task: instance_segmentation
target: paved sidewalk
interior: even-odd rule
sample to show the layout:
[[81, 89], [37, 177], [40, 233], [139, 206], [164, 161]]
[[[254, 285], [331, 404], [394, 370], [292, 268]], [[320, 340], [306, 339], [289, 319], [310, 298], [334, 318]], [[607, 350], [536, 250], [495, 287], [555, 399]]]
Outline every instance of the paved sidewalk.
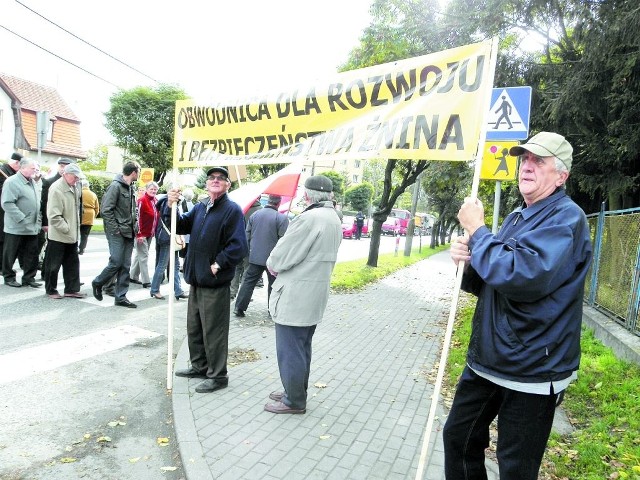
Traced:
[[[245, 319], [231, 317], [230, 350], [244, 352], [255, 350], [256, 361], [240, 360], [229, 368], [229, 388], [209, 394], [198, 394], [193, 390], [200, 380], [174, 377], [173, 403], [175, 428], [186, 476], [189, 480], [288, 479], [413, 479], [416, 475], [450, 303], [454, 280], [454, 267], [447, 252], [442, 252], [370, 286], [360, 293], [331, 295], [326, 313], [315, 334], [307, 411], [306, 415], [275, 415], [262, 410], [270, 392], [281, 389], [276, 358], [273, 323], [267, 318], [266, 288], [256, 290]], [[434, 425], [424, 479], [444, 479], [441, 430], [444, 423], [444, 411], [441, 404]], [[187, 368], [188, 352], [185, 339], [176, 359], [176, 368]], [[489, 462], [489, 479], [497, 479], [497, 466]]]

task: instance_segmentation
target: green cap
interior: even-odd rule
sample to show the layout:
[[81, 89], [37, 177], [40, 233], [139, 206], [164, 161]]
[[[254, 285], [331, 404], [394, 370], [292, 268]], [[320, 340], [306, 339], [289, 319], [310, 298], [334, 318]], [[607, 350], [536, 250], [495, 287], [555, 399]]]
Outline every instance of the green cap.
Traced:
[[519, 156], [528, 151], [538, 156], [543, 157], [553, 156], [559, 159], [566, 167], [569, 172], [572, 164], [572, 155], [573, 149], [569, 142], [561, 135], [550, 132], [540, 132], [529, 139], [527, 143], [517, 146], [511, 147], [509, 154], [512, 156]]

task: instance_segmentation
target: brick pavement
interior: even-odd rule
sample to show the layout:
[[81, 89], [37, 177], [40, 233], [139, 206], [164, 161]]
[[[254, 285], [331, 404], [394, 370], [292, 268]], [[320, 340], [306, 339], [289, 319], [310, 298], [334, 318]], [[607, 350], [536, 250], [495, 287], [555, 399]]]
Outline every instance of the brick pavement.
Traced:
[[[273, 323], [267, 318], [266, 287], [257, 291], [244, 319], [231, 317], [230, 350], [255, 351], [260, 359], [229, 366], [229, 388], [209, 394], [196, 394], [194, 388], [200, 380], [174, 379], [173, 401], [175, 426], [185, 472], [189, 480], [288, 479], [415, 479], [444, 330], [449, 312], [455, 270], [446, 251], [379, 281], [359, 293], [331, 295], [326, 313], [315, 334], [307, 411], [306, 415], [276, 415], [263, 411], [269, 392], [281, 389], [276, 358]], [[440, 405], [424, 474], [426, 479], [444, 478], [442, 438], [443, 411]], [[188, 353], [185, 340], [176, 361], [177, 368], [187, 367]], [[489, 479], [497, 478], [494, 465], [489, 465]]]

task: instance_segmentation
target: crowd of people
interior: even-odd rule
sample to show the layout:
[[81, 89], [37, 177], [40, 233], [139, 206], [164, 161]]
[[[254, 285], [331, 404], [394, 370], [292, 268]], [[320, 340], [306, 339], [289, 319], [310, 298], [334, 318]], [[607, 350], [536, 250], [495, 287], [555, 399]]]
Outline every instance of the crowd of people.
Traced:
[[[43, 233], [48, 237], [42, 269], [46, 293], [52, 300], [66, 297], [81, 298], [78, 255], [85, 252], [87, 236], [96, 213], [101, 212], [110, 255], [108, 264], [92, 282], [93, 295], [98, 301], [112, 284], [116, 306], [136, 308], [126, 297], [131, 282], [150, 289], [151, 298], [164, 300], [160, 287], [171, 253], [182, 269], [175, 268], [174, 293], [176, 299], [188, 299], [186, 318], [189, 365], [176, 367], [175, 376], [202, 379], [194, 391], [207, 394], [229, 386], [227, 365], [231, 304], [235, 296], [234, 315], [243, 318], [258, 280], [267, 273], [269, 314], [275, 325], [276, 354], [282, 389], [270, 393], [263, 410], [276, 414], [302, 414], [306, 413], [313, 336], [327, 306], [331, 277], [342, 238], [341, 221], [332, 198], [333, 184], [327, 176], [310, 176], [304, 183], [305, 210], [292, 221], [278, 210], [282, 197], [270, 194], [264, 208], [257, 201], [247, 213], [227, 195], [232, 182], [224, 166], [206, 170], [206, 197], [198, 203], [175, 187], [158, 200], [158, 184], [150, 181], [135, 198], [140, 165], [128, 161], [107, 189], [99, 206], [96, 196], [80, 188], [82, 172], [75, 162], [60, 158], [57, 176], [41, 181], [36, 161], [13, 154], [8, 164], [0, 166], [2, 271], [5, 285], [42, 287], [35, 279]], [[499, 432], [497, 455], [501, 479], [536, 479], [551, 428], [554, 412], [579, 367], [583, 290], [592, 255], [589, 228], [584, 213], [563, 190], [572, 165], [572, 147], [562, 135], [541, 131], [524, 144], [511, 148], [510, 154], [519, 157], [518, 187], [525, 202], [507, 217], [497, 234], [486, 227], [483, 205], [476, 199], [465, 199], [457, 218], [467, 234], [452, 241], [451, 258], [463, 271], [462, 288], [478, 297], [467, 358], [443, 432], [446, 478], [486, 478], [483, 453], [488, 446], [490, 424], [497, 416]], [[189, 247], [174, 250], [169, 228], [172, 205], [177, 205], [176, 233], [184, 235]], [[156, 267], [151, 277], [147, 267], [152, 238], [156, 239]], [[57, 286], [59, 269], [63, 269], [64, 289], [62, 296]], [[356, 239], [360, 237], [364, 216], [358, 211]], [[23, 273], [19, 283], [13, 266], [18, 259]], [[179, 269], [190, 288], [189, 294], [182, 289]]]

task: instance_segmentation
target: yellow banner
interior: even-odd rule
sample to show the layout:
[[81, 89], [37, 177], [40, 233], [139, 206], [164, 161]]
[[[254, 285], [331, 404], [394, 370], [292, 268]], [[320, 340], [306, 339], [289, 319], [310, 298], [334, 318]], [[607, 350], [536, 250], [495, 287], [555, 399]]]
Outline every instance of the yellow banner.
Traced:
[[491, 40], [418, 57], [337, 74], [331, 82], [224, 105], [199, 105], [190, 100], [176, 101], [174, 132], [175, 136], [173, 165], [180, 168], [213, 165], [284, 163], [305, 159], [358, 159], [381, 158], [468, 161], [475, 156], [485, 113], [486, 97], [491, 94], [493, 79], [489, 79]]

